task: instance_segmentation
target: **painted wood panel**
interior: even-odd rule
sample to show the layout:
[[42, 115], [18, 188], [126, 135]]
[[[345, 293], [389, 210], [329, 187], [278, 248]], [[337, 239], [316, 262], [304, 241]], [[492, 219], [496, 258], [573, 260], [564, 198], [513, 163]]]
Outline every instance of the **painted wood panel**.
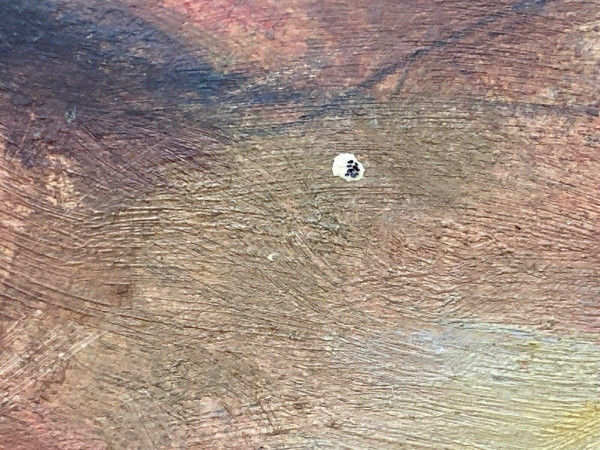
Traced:
[[[597, 1], [547, 0], [394, 1], [272, 0], [0, 0], [0, 449], [290, 448], [587, 449], [600, 448], [600, 5]], [[332, 160], [340, 153], [354, 153], [365, 166], [365, 178], [352, 184], [331, 175]]]

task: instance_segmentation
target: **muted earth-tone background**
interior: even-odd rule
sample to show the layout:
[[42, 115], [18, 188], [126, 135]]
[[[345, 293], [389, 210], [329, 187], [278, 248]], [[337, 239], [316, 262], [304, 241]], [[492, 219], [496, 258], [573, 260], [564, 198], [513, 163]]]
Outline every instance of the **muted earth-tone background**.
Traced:
[[[0, 0], [0, 449], [375, 448], [600, 449], [600, 2], [565, 0], [356, 0]], [[352, 184], [331, 176], [331, 161], [339, 152], [354, 152], [366, 167], [366, 179]]]

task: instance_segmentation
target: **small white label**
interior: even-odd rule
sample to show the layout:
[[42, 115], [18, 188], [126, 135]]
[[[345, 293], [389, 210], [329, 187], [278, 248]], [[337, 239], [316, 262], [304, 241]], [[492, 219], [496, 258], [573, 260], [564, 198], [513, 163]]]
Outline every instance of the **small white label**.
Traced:
[[364, 176], [364, 167], [356, 158], [354, 154], [346, 153], [342, 153], [335, 157], [332, 168], [332, 172], [334, 176], [337, 176], [349, 182], [361, 180]]

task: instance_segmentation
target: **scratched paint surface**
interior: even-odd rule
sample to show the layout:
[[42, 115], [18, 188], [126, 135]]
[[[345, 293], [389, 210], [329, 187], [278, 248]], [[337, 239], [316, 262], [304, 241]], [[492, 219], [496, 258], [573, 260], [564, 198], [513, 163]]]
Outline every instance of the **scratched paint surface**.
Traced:
[[[563, 0], [379, 1], [5, 0], [0, 5], [0, 449], [219, 448], [600, 448], [600, 3]], [[355, 153], [367, 170], [365, 179], [352, 184], [331, 176], [332, 158], [342, 152]]]

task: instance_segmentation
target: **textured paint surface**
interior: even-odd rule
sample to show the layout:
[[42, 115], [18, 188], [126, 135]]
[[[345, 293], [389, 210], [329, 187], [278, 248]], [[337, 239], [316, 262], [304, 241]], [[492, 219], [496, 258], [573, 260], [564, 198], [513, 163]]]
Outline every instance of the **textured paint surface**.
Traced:
[[[239, 448], [599, 448], [600, 441], [600, 5], [597, 1], [545, 0], [405, 1], [263, 0], [0, 0], [0, 449]], [[331, 160], [343, 152], [358, 154], [368, 174], [360, 183], [348, 183], [331, 176]]]

